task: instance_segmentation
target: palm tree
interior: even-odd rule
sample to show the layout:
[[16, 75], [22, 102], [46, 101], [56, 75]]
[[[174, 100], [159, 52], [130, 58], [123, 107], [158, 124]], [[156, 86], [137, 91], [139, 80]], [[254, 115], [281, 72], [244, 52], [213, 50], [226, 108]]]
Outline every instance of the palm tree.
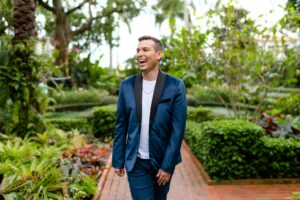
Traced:
[[13, 40], [14, 42], [17, 41], [27, 40], [31, 38], [35, 35], [35, 8], [36, 6], [34, 0], [14, 0], [13, 22], [14, 32], [15, 34]]
[[[188, 8], [189, 4], [188, 0], [159, 0], [158, 2], [153, 8], [157, 10], [158, 7], [159, 11], [155, 16], [155, 20], [157, 24], [162, 24], [162, 23], [165, 19], [169, 19], [169, 23], [170, 27], [174, 27], [174, 21], [177, 17], [178, 18], [185, 21], [184, 22], [186, 29], [189, 29], [190, 23], [190, 15], [188, 11]], [[194, 7], [194, 5], [190, 3], [190, 6]]]

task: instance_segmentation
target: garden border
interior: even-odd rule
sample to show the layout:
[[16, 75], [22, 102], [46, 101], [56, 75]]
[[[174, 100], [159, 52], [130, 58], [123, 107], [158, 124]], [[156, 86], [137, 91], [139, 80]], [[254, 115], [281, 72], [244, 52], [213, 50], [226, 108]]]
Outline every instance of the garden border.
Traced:
[[108, 176], [109, 172], [111, 168], [112, 160], [112, 152], [111, 152], [108, 159], [107, 163], [98, 182], [97, 186], [97, 190], [92, 199], [93, 200], [99, 200], [101, 196], [102, 191]]
[[264, 179], [245, 179], [227, 180], [223, 180], [215, 181], [217, 180], [212, 180], [208, 174], [205, 170], [202, 164], [196, 156], [194, 155], [186, 141], [183, 141], [183, 144], [187, 150], [188, 152], [189, 150], [192, 159], [197, 166], [200, 170], [201, 175], [204, 177], [205, 182], [209, 185], [249, 185], [254, 184], [258, 185], [269, 184], [291, 184], [300, 183], [300, 178], [284, 178]]

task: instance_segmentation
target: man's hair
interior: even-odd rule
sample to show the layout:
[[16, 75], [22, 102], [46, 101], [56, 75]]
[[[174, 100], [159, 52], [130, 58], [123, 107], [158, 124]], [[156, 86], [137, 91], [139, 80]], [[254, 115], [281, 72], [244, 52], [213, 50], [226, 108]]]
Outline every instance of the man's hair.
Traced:
[[139, 38], [138, 39], [139, 43], [140, 42], [144, 40], [150, 40], [154, 41], [155, 45], [154, 47], [156, 51], [163, 51], [163, 46], [160, 40], [152, 36], [143, 36]]

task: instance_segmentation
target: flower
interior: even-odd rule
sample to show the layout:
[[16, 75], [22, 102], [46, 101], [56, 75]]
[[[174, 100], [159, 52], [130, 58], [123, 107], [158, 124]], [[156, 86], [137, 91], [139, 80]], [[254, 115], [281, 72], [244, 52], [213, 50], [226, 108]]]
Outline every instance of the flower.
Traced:
[[52, 40], [52, 42], [51, 42], [53, 46], [59, 46], [60, 44], [61, 43], [57, 40]]

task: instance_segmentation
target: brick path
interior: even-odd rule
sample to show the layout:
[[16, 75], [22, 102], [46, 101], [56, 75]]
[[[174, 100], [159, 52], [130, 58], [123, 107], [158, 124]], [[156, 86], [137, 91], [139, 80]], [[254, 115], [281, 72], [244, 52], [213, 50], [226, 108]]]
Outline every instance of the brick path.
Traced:
[[[174, 175], [172, 179], [170, 191], [168, 195], [168, 200], [284, 200], [291, 195], [292, 192], [296, 191], [300, 191], [300, 184], [291, 184], [283, 185], [285, 184], [267, 185], [207, 185], [204, 178], [200, 172], [199, 167], [199, 162], [197, 161], [187, 145], [183, 143], [181, 152], [183, 157], [183, 162], [176, 166]], [[112, 169], [111, 169], [108, 176], [100, 199], [103, 200], [131, 200], [131, 197], [127, 181], [127, 177], [123, 177], [121, 178], [115, 175]]]

